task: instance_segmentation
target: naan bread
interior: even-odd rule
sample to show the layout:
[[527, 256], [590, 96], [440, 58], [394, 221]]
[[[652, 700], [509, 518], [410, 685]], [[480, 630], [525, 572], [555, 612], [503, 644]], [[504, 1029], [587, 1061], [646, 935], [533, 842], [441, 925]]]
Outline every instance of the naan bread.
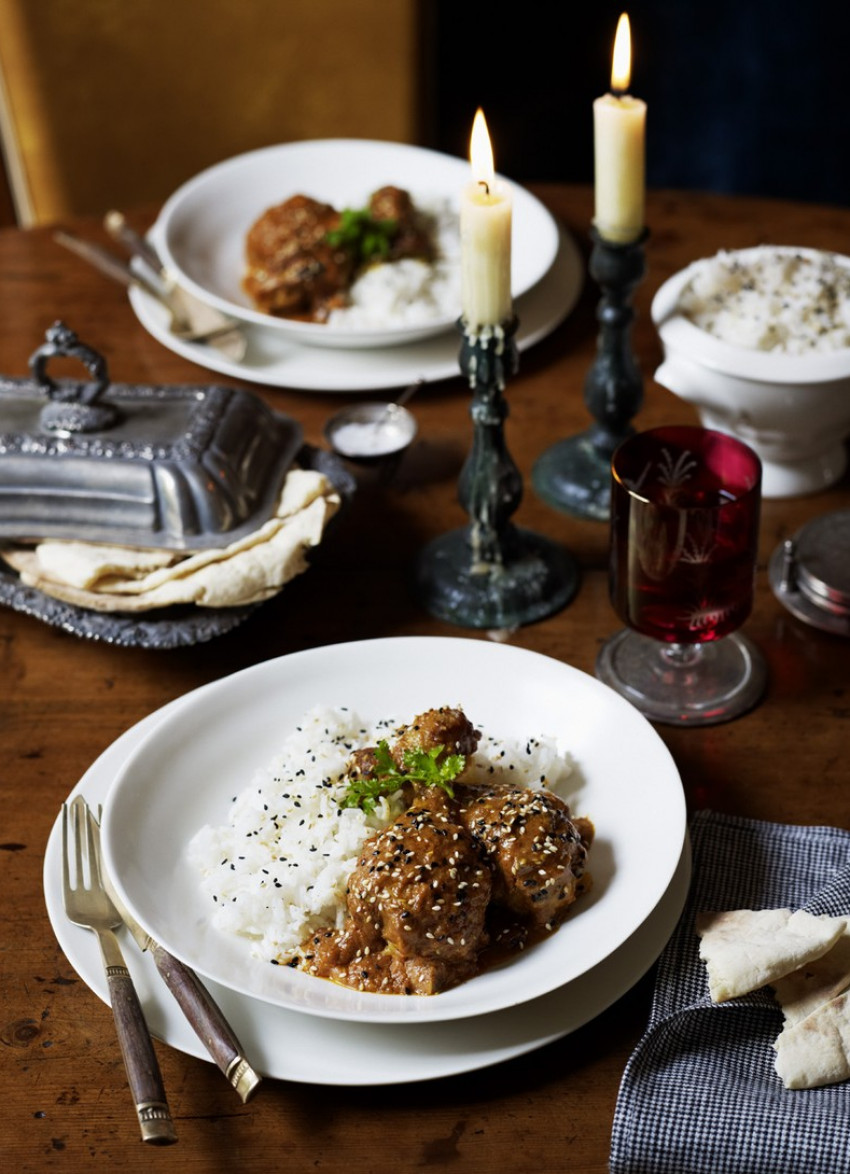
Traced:
[[700, 958], [706, 963], [711, 1001], [717, 1003], [749, 993], [775, 981], [828, 952], [846, 927], [846, 919], [813, 915], [801, 910], [777, 909], [773, 910], [738, 910], [698, 914], [696, 928], [701, 938]]
[[136, 549], [78, 542], [54, 540], [42, 542], [26, 553], [32, 556], [27, 564], [18, 558], [18, 566], [24, 565], [41, 578], [81, 590], [99, 591], [103, 584], [111, 579], [140, 581], [154, 571], [174, 565], [183, 555], [168, 550]]
[[319, 543], [325, 527], [339, 507], [341, 499], [322, 473], [308, 470], [289, 471], [274, 516], [252, 533], [224, 548], [188, 554], [125, 548], [54, 540], [41, 542], [34, 548], [4, 548], [1, 556], [18, 572], [22, 582], [60, 600], [98, 611], [136, 613], [186, 603], [206, 607], [242, 606], [266, 600], [307, 567], [306, 551]]
[[850, 992], [846, 992], [821, 1006], [805, 1018], [784, 1029], [773, 1046], [776, 1052], [775, 1068], [787, 1089], [813, 1088], [840, 1082], [850, 1078]]
[[820, 958], [808, 962], [799, 969], [777, 980], [772, 983], [775, 995], [782, 1008], [786, 1027], [790, 1027], [806, 1018], [823, 1005], [834, 999], [850, 987], [850, 927], [847, 927], [829, 951]]

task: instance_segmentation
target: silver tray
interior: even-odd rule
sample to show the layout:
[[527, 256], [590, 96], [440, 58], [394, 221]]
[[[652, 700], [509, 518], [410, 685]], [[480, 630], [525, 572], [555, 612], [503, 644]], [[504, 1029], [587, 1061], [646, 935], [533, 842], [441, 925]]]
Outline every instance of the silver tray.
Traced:
[[[245, 622], [257, 609], [268, 605], [271, 601], [234, 608], [203, 608], [192, 605], [177, 606], [143, 614], [101, 613], [59, 601], [34, 588], [23, 585], [15, 572], [0, 570], [0, 604], [80, 638], [118, 646], [166, 650], [202, 643], [226, 634]], [[325, 474], [340, 493], [344, 507], [354, 491], [355, 481], [337, 457], [323, 450], [305, 446], [297, 454], [297, 462], [300, 468], [315, 469]], [[331, 520], [330, 527], [336, 526], [341, 511]]]
[[12, 572], [0, 571], [0, 603], [77, 637], [124, 647], [171, 649], [202, 643], [224, 634], [241, 625], [260, 604], [240, 608], [220, 609], [207, 609], [190, 606], [166, 609], [158, 616], [153, 612], [144, 617], [98, 612], [74, 606], [52, 598], [33, 588], [24, 586]]

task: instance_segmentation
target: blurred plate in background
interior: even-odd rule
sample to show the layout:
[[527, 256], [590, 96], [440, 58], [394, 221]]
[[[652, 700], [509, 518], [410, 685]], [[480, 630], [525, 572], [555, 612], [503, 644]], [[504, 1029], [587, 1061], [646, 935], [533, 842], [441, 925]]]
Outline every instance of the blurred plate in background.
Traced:
[[[181, 284], [199, 297], [233, 317], [271, 329], [288, 340], [314, 346], [353, 348], [403, 345], [453, 329], [461, 311], [459, 303], [450, 313], [419, 324], [404, 323], [384, 329], [345, 328], [272, 316], [256, 309], [241, 284], [245, 269], [245, 240], [250, 227], [269, 208], [299, 193], [333, 205], [336, 209], [365, 207], [373, 191], [390, 184], [408, 190], [417, 205], [446, 200], [456, 209], [462, 188], [471, 181], [470, 164], [464, 160], [410, 145], [364, 140], [340, 139], [290, 143], [261, 149], [219, 163], [185, 183], [166, 201], [154, 228], [158, 248]], [[558, 226], [548, 209], [526, 190], [503, 179], [513, 192], [512, 288], [515, 298], [534, 287], [550, 270], [558, 251]]]

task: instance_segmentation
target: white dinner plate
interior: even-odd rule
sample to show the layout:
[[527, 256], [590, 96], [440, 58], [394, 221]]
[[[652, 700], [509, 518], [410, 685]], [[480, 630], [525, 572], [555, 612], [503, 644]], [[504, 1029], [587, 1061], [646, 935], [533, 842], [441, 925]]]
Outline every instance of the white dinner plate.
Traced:
[[[237, 991], [288, 1009], [321, 1016], [376, 1022], [436, 1022], [495, 1012], [542, 995], [584, 974], [620, 946], [648, 917], [671, 883], [686, 833], [684, 796], [678, 772], [662, 740], [638, 711], [594, 678], [556, 660], [512, 646], [465, 638], [402, 637], [325, 646], [260, 663], [188, 696], [178, 713], [168, 715], [130, 756], [113, 784], [104, 811], [103, 842], [105, 862], [127, 905], [147, 931], [197, 972]], [[505, 963], [435, 996], [410, 998], [357, 991], [251, 957], [249, 941], [211, 926], [211, 906], [186, 851], [200, 827], [226, 822], [229, 804], [277, 754], [283, 740], [311, 707], [348, 706], [368, 722], [389, 716], [404, 720], [438, 705], [461, 705], [470, 719], [493, 736], [521, 740], [536, 734], [552, 734], [575, 761], [568, 798], [575, 814], [590, 816], [597, 830], [589, 864], [594, 882], [557, 932]]]
[[[361, 1086], [408, 1083], [460, 1074], [503, 1062], [543, 1046], [583, 1026], [625, 994], [654, 963], [674, 929], [683, 908], [690, 877], [690, 850], [686, 839], [681, 858], [667, 892], [641, 927], [614, 953], [578, 979], [542, 997], [504, 1011], [463, 1020], [423, 1025], [361, 1024], [298, 1014], [242, 995], [209, 981], [206, 986], [229, 1020], [255, 1070], [265, 1077], [326, 1086]], [[95, 934], [69, 923], [62, 907], [61, 823], [58, 816], [47, 842], [44, 864], [44, 892], [49, 919], [60, 946], [77, 974], [105, 1004], [110, 1000]], [[166, 988], [149, 954], [140, 952], [123, 928], [118, 934], [152, 1033], [165, 1043], [189, 1055], [209, 1060], [208, 1054]], [[105, 802], [113, 779], [131, 752], [168, 712], [184, 704], [180, 698], [131, 727], [103, 752], [73, 789], [68, 799], [81, 793], [94, 806]]]
[[[343, 209], [365, 207], [373, 191], [390, 184], [408, 190], [421, 207], [445, 199], [457, 210], [462, 189], [472, 181], [469, 162], [431, 150], [398, 143], [353, 139], [327, 139], [283, 144], [252, 151], [217, 164], [184, 183], [164, 204], [155, 227], [159, 251], [167, 265], [194, 294], [241, 320], [266, 327], [293, 342], [322, 347], [384, 347], [417, 341], [452, 328], [460, 313], [459, 303], [448, 314], [414, 325], [402, 323], [377, 330], [297, 321], [270, 315], [256, 309], [241, 285], [245, 270], [245, 240], [250, 227], [268, 209], [299, 193]], [[538, 283], [549, 270], [558, 250], [557, 224], [547, 208], [524, 188], [500, 177], [512, 196], [512, 293], [517, 298]]]
[[[131, 306], [144, 328], [166, 348], [215, 372], [268, 386], [327, 392], [359, 392], [402, 387], [421, 380], [431, 382], [459, 376], [460, 335], [454, 330], [405, 346], [365, 350], [306, 347], [292, 342], [264, 326], [244, 325], [248, 351], [242, 361], [235, 362], [210, 346], [178, 339], [168, 328], [168, 316], [164, 308], [141, 290], [133, 286], [128, 292]], [[516, 340], [521, 353], [552, 332], [574, 308], [584, 283], [584, 266], [578, 247], [570, 234], [561, 229], [558, 253], [552, 268], [536, 286], [518, 299], [515, 309], [519, 322]]]

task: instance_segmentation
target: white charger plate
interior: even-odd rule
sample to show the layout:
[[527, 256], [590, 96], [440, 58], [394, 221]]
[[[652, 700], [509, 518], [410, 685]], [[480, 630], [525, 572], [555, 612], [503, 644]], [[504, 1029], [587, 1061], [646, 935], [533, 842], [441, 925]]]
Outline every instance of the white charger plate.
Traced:
[[[240, 994], [210, 981], [206, 986], [227, 1017], [255, 1069], [265, 1077], [326, 1086], [363, 1086], [406, 1083], [455, 1075], [497, 1064], [537, 1049], [582, 1027], [621, 997], [644, 975], [663, 949], [682, 912], [690, 878], [690, 850], [687, 838], [670, 886], [644, 924], [611, 955], [580, 978], [540, 998], [497, 1013], [456, 1021], [423, 1025], [388, 1025], [332, 1020], [292, 1012]], [[61, 821], [57, 816], [46, 846], [43, 882], [48, 915], [57, 940], [76, 973], [105, 1004], [110, 999], [95, 935], [67, 921], [62, 904]], [[140, 952], [126, 930], [118, 934], [150, 1027], [157, 1039], [189, 1055], [208, 1060], [209, 1056], [164, 985], [149, 954]], [[81, 793], [94, 807], [106, 801], [111, 783], [130, 753], [165, 715], [184, 704], [181, 697], [128, 729], [98, 757], [73, 789], [68, 800]]]
[[[167, 265], [187, 288], [207, 302], [244, 321], [263, 326], [294, 342], [321, 347], [382, 347], [407, 344], [450, 329], [460, 315], [460, 304], [448, 315], [415, 325], [405, 323], [381, 329], [352, 328], [280, 318], [258, 311], [240, 285], [245, 271], [245, 238], [253, 223], [269, 208], [299, 193], [342, 208], [364, 208], [374, 190], [389, 184], [406, 189], [421, 206], [443, 199], [458, 209], [461, 190], [472, 181], [469, 162], [431, 150], [398, 143], [353, 139], [329, 139], [282, 144], [249, 152], [213, 166], [182, 185], [165, 203], [155, 225], [158, 247]], [[525, 189], [499, 176], [513, 197], [512, 292], [516, 298], [537, 284], [551, 267], [559, 247], [556, 221], [542, 203]]]
[[[189, 695], [130, 756], [113, 784], [105, 807], [102, 838], [106, 865], [128, 908], [151, 935], [200, 974], [250, 997], [317, 1016], [375, 1022], [418, 1023], [457, 1019], [501, 1010], [545, 994], [585, 973], [617, 949], [645, 921], [668, 888], [679, 861], [686, 832], [685, 801], [677, 769], [662, 740], [638, 711], [594, 678], [560, 662], [520, 648], [471, 639], [403, 637], [326, 646], [263, 662]], [[287, 967], [275, 967], [250, 957], [249, 942], [211, 927], [211, 908], [186, 848], [201, 826], [225, 822], [230, 801], [273, 759], [286, 735], [313, 706], [350, 706], [367, 721], [391, 715], [403, 720], [440, 704], [461, 705], [471, 720], [496, 736], [522, 739], [533, 734], [553, 734], [576, 761], [571, 809], [594, 820], [597, 836], [591, 853], [592, 891], [578, 902], [558, 932], [508, 962], [450, 990], [423, 999], [357, 992]], [[651, 850], [640, 829], [651, 824]]]
[[[268, 386], [327, 392], [355, 392], [399, 388], [421, 380], [431, 382], [459, 376], [460, 337], [456, 330], [406, 345], [377, 349], [339, 349], [301, 346], [263, 325], [244, 324], [248, 352], [241, 361], [234, 361], [209, 345], [187, 342], [170, 332], [166, 310], [142, 290], [132, 286], [128, 294], [133, 311], [144, 328], [165, 347], [188, 360], [225, 375]], [[515, 310], [519, 320], [516, 343], [522, 353], [556, 329], [574, 308], [584, 283], [584, 264], [572, 235], [561, 229], [556, 261], [543, 279], [515, 302]], [[152, 238], [159, 248], [158, 234], [154, 232]]]

